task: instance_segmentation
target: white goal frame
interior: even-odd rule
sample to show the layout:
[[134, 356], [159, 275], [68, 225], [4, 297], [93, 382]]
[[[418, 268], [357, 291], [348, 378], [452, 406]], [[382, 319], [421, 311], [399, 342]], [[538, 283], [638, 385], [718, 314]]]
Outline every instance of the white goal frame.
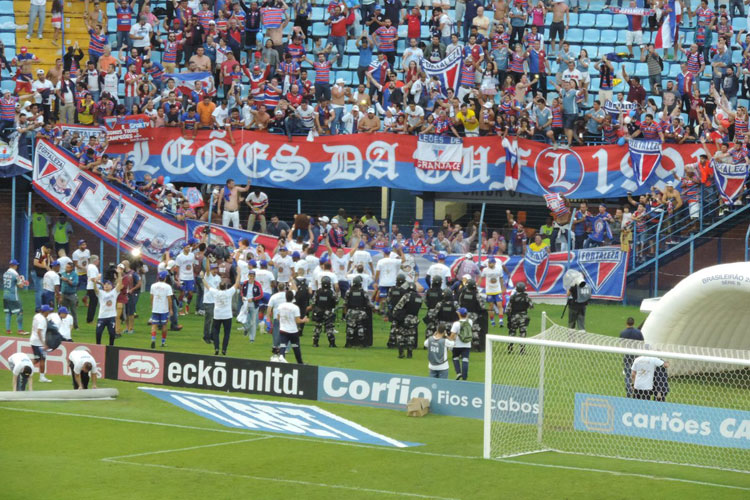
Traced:
[[[543, 435], [545, 380], [544, 375], [545, 353], [545, 347], [550, 347], [583, 351], [591, 351], [615, 354], [642, 356], [646, 355], [664, 359], [714, 363], [730, 365], [734, 367], [745, 367], [750, 368], [750, 350], [747, 358], [704, 355], [651, 349], [645, 346], [641, 349], [548, 340], [541, 338], [526, 338], [511, 336], [487, 335], [485, 349], [484, 411], [483, 422], [483, 456], [486, 460], [491, 458], [491, 418], [492, 410], [491, 406], [493, 377], [493, 343], [540, 346], [539, 367], [538, 399], [539, 410], [537, 420], [537, 442], [541, 444]], [[552, 451], [567, 453], [563, 450], [554, 450], [550, 448], [543, 448], [535, 450], [506, 456], [502, 458]], [[547, 323], [547, 315], [543, 311], [541, 321], [541, 329], [542, 335], [546, 331]]]

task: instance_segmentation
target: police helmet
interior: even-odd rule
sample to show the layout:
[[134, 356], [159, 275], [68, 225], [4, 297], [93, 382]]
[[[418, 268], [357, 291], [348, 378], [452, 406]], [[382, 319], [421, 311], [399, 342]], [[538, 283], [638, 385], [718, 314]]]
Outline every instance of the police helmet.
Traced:
[[434, 288], [441, 288], [442, 286], [442, 277], [438, 276], [431, 278], [431, 287]]
[[406, 282], [406, 277], [403, 273], [399, 273], [396, 279], [396, 285], [399, 286]]
[[446, 300], [453, 300], [453, 293], [452, 291], [447, 289], [447, 290], [444, 291], [443, 295], [443, 299]]
[[476, 289], [476, 283], [474, 279], [469, 279], [466, 284], [466, 286], [467, 288], [472, 290]]
[[516, 291], [519, 292], [525, 292], [526, 288], [526, 286], [525, 282], [520, 282], [516, 284]]
[[356, 287], [361, 287], [362, 285], [363, 280], [361, 276], [356, 276], [352, 281], [352, 285]]
[[327, 289], [331, 287], [331, 278], [328, 276], [323, 276], [321, 280], [321, 287]]

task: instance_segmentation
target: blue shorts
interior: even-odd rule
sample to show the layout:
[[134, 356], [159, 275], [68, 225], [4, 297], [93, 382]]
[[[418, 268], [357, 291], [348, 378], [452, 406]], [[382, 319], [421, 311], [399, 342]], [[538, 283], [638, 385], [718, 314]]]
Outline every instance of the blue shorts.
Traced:
[[271, 295], [270, 293], [264, 293], [262, 298], [259, 301], [259, 306], [263, 305], [263, 306], [267, 305]]
[[486, 298], [486, 302], [491, 303], [502, 303], [502, 293], [500, 292], [496, 294], [487, 294]]
[[46, 351], [45, 351], [44, 347], [36, 346], [31, 346], [32, 348], [33, 354], [35, 359], [46, 359], [47, 355]]
[[192, 292], [196, 289], [194, 280], [187, 280], [180, 282], [182, 283], [182, 287], [181, 288], [183, 292]]
[[41, 303], [43, 304], [47, 304], [51, 306], [54, 306], [55, 300], [55, 293], [51, 291], [45, 290], [43, 290], [41, 296]]
[[169, 320], [169, 313], [152, 313], [150, 321], [152, 325], [162, 326], [166, 325]]
[[391, 287], [380, 286], [379, 289], [379, 297], [382, 298], [386, 298]]

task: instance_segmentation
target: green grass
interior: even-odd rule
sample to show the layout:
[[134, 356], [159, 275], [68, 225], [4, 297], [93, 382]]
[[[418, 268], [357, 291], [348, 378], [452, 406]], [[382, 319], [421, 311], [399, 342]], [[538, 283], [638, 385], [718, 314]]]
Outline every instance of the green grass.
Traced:
[[[401, 411], [309, 402], [392, 438], [425, 444], [404, 450], [380, 447], [356, 446], [275, 434], [231, 430], [139, 391], [136, 384], [103, 380], [99, 386], [118, 388], [120, 396], [116, 401], [20, 402], [0, 404], [3, 425], [0, 429], [0, 469], [3, 479], [2, 498], [85, 498], [150, 499], [192, 498], [235, 499], [243, 495], [253, 498], [380, 498], [412, 496], [471, 499], [524, 498], [660, 499], [747, 498], [750, 493], [750, 475], [700, 468], [547, 453], [525, 456], [505, 461], [482, 461], [482, 421], [431, 415], [421, 418], [408, 418]], [[378, 320], [374, 348], [362, 350], [311, 348], [309, 332], [303, 338], [303, 353], [307, 363], [419, 375], [426, 375], [426, 355], [420, 349], [413, 360], [398, 360], [394, 351], [385, 348], [386, 325]], [[589, 308], [587, 329], [616, 336], [628, 315], [642, 316], [633, 307], [597, 306]], [[187, 316], [183, 332], [169, 334], [169, 350], [209, 353], [197, 328], [201, 318]], [[252, 345], [235, 330], [229, 352], [231, 356], [267, 359], [270, 354], [270, 336], [263, 336]], [[122, 336], [117, 345], [148, 347], [146, 302], [143, 297], [135, 336]], [[541, 310], [559, 319], [560, 307], [538, 305], [533, 312], [530, 332], [538, 332]], [[472, 353], [471, 380], [483, 379], [482, 355]], [[95, 334], [89, 325], [74, 334], [76, 341], [92, 342]], [[57, 377], [44, 389], [68, 387], [69, 379]], [[0, 387], [10, 387], [10, 373], [0, 370]], [[33, 297], [23, 296], [27, 312], [32, 310]]]

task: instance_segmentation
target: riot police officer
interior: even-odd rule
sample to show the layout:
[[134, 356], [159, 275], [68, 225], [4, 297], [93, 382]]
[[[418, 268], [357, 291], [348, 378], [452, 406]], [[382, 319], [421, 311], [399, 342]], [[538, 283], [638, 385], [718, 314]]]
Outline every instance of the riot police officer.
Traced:
[[437, 306], [443, 297], [442, 284], [442, 277], [437, 276], [431, 279], [430, 286], [426, 292], [424, 301], [427, 307], [427, 313], [423, 320], [426, 325], [425, 338], [431, 337], [435, 332], [438, 325], [437, 310]]
[[344, 299], [344, 308], [343, 312], [346, 323], [346, 342], [345, 347], [360, 346], [364, 346], [365, 335], [368, 319], [368, 310], [375, 309], [369, 296], [363, 288], [363, 280], [361, 276], [356, 276], [352, 281], [351, 288], [348, 290]]
[[[307, 317], [307, 312], [311, 297], [310, 289], [304, 276], [299, 276], [294, 278], [294, 282], [296, 290], [295, 295], [295, 304], [299, 307], [301, 320]], [[298, 324], [299, 332], [300, 338], [303, 334], [305, 323]]]
[[332, 283], [329, 276], [324, 276], [321, 280], [321, 287], [316, 290], [313, 296], [311, 304], [307, 308], [312, 310], [312, 318], [316, 323], [313, 336], [313, 347], [319, 347], [319, 338], [322, 330], [325, 330], [329, 343], [329, 347], [336, 347], [334, 330], [335, 312], [337, 301], [337, 297], [332, 287]]
[[396, 285], [390, 288], [386, 300], [387, 314], [391, 322], [391, 325], [387, 347], [392, 349], [398, 345], [396, 340], [399, 323], [393, 316], [393, 310], [404, 295], [406, 290], [403, 285], [406, 283], [406, 275], [399, 273], [396, 279]]
[[456, 317], [457, 310], [458, 308], [452, 291], [448, 289], [444, 290], [442, 299], [436, 307], [437, 311], [437, 317], [438, 323], [442, 323], [445, 324], [447, 329], [451, 326]]
[[473, 279], [468, 279], [465, 285], [461, 290], [459, 295], [458, 306], [467, 310], [468, 318], [472, 321], [473, 339], [472, 346], [480, 351], [484, 345], [484, 336], [485, 332], [482, 331], [479, 320], [481, 315], [485, 312], [484, 307], [484, 300], [480, 295], [477, 288], [476, 283]]
[[[527, 330], [530, 320], [527, 313], [528, 309], [533, 308], [533, 304], [530, 298], [526, 292], [526, 286], [524, 282], [520, 282], [516, 284], [515, 293], [510, 297], [507, 308], [507, 314], [509, 318], [508, 327], [508, 334], [515, 337], [518, 332], [518, 336], [526, 338]], [[512, 352], [513, 344], [508, 344], [508, 353]], [[525, 353], [523, 344], [520, 349], [521, 354]]]
[[399, 322], [399, 326], [397, 332], [397, 340], [399, 351], [399, 358], [403, 358], [405, 349], [407, 358], [412, 358], [412, 350], [416, 348], [419, 322], [418, 314], [422, 306], [424, 299], [418, 293], [414, 284], [410, 283], [405, 294], [400, 300], [394, 309], [394, 316]]

